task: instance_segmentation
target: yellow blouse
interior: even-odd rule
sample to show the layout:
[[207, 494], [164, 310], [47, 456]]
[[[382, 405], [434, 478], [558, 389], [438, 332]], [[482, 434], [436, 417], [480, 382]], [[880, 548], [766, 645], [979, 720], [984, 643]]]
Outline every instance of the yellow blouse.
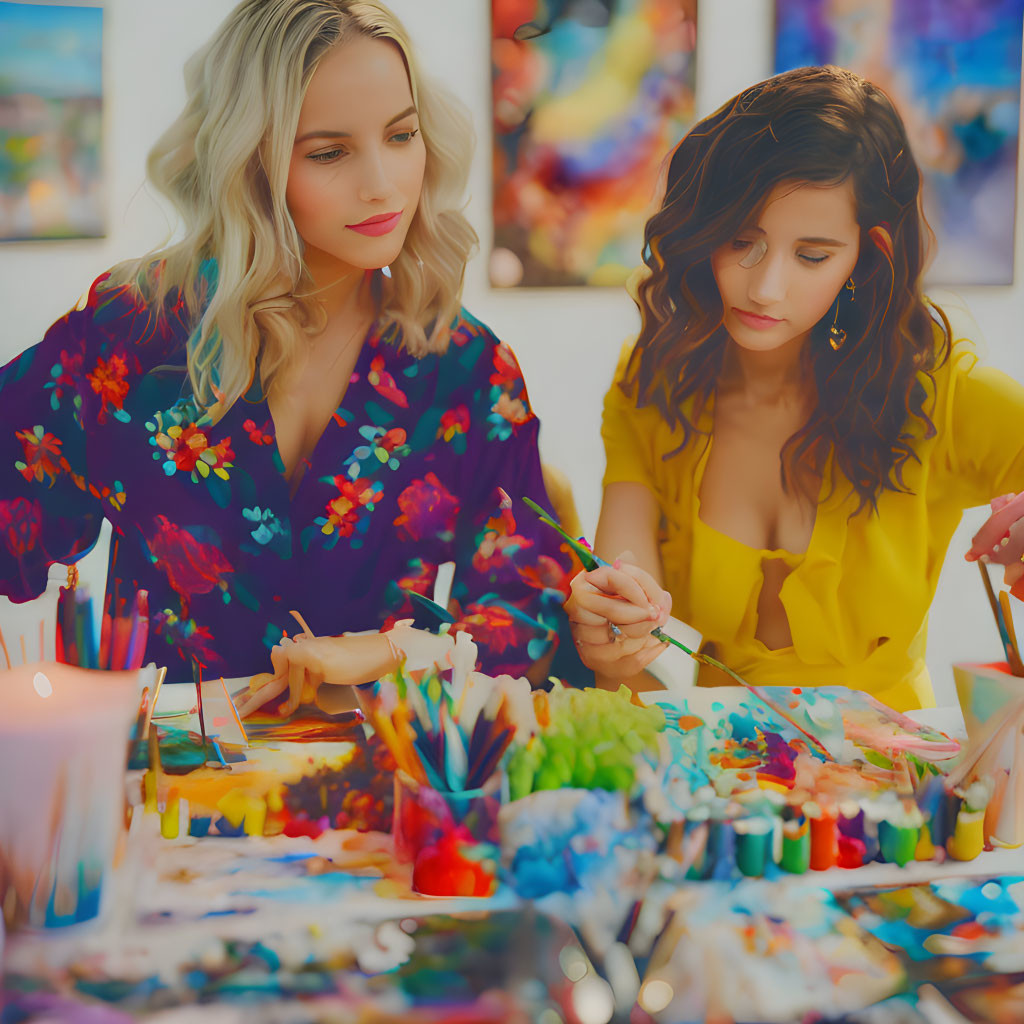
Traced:
[[[815, 524], [806, 553], [754, 549], [708, 526], [700, 518], [700, 489], [711, 448], [712, 408], [706, 409], [698, 425], [710, 435], [693, 439], [686, 449], [666, 458], [682, 441], [682, 429], [670, 430], [653, 405], [638, 409], [618, 388], [633, 342], [624, 347], [612, 386], [605, 398], [602, 430], [607, 461], [604, 485], [622, 481], [644, 484], [657, 497], [662, 517], [660, 548], [666, 586], [673, 598], [673, 614], [697, 628], [723, 662], [752, 683], [805, 686], [841, 684], [868, 692], [898, 710], [935, 705], [925, 659], [927, 616], [948, 544], [966, 508], [985, 504], [996, 495], [1024, 489], [1024, 387], [997, 370], [979, 365], [972, 342], [957, 340], [948, 361], [935, 372], [927, 408], [937, 434], [914, 445], [920, 461], [906, 464], [903, 478], [913, 493], [882, 492], [876, 514], [864, 509], [851, 519], [858, 500], [830, 460], [825, 468]], [[772, 650], [755, 638], [764, 559], [783, 557], [791, 569], [779, 592], [792, 632], [793, 646]]]

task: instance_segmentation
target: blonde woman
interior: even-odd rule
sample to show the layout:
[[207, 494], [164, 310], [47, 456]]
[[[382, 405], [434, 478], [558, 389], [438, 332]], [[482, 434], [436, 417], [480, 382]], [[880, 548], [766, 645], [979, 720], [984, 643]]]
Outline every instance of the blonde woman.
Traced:
[[[477, 239], [461, 212], [472, 137], [463, 113], [418, 74], [403, 27], [385, 7], [371, 0], [244, 0], [186, 67], [188, 104], [149, 156], [149, 175], [182, 215], [182, 239], [100, 277], [81, 304], [0, 373], [0, 589], [20, 601], [42, 592], [49, 563], [76, 559], [93, 545], [103, 517], [113, 523], [107, 601], [122, 602], [140, 588], [148, 590], [151, 621], [147, 655], [186, 679], [194, 662], [228, 677], [259, 672], [300, 608], [316, 635], [377, 628], [413, 613], [406, 590], [430, 594], [439, 563], [456, 562], [455, 614], [472, 629], [487, 669], [544, 675], [557, 642], [568, 562], [542, 528], [502, 506], [502, 493], [543, 497], [535, 418], [513, 353], [459, 306], [465, 262]], [[391, 646], [377, 643], [371, 675], [392, 661]]]

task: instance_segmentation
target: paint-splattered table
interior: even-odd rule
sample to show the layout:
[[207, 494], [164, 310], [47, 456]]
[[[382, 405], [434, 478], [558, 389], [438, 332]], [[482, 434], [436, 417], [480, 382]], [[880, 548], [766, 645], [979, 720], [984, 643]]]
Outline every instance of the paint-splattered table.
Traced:
[[[394, 861], [388, 835], [331, 830], [315, 837], [161, 837], [157, 815], [135, 814], [102, 920], [78, 931], [10, 936], [4, 962], [6, 1001], [1, 1024], [33, 1020], [123, 1021], [128, 1019], [245, 1021], [530, 1020], [582, 1022], [695, 1020], [742, 997], [761, 1011], [747, 1020], [801, 1021], [809, 1004], [825, 1019], [941, 1024], [965, 1020], [998, 1020], [1014, 996], [1015, 971], [1024, 971], [1021, 884], [1002, 881], [974, 885], [969, 878], [1024, 875], [1024, 859], [1018, 850], [992, 851], [969, 863], [872, 864], [852, 872], [835, 869], [797, 878], [745, 881], [741, 885], [668, 883], [652, 891], [639, 913], [653, 919], [670, 906], [668, 937], [646, 957], [626, 956], [626, 946], [597, 942], [578, 898], [559, 893], [528, 908], [505, 886], [489, 899], [427, 899], [410, 893], [408, 868]], [[193, 694], [183, 688], [168, 691], [162, 710], [189, 710]], [[931, 712], [928, 722], [955, 732], [954, 712]], [[841, 1016], [878, 998], [884, 1007]], [[872, 931], [901, 954], [865, 937]], [[580, 924], [577, 939], [559, 918]]]

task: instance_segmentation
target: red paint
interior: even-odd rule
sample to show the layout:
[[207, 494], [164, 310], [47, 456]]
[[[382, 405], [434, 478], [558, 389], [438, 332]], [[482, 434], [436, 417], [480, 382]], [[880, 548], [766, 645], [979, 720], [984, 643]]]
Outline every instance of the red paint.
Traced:
[[843, 835], [838, 838], [838, 859], [837, 866], [841, 868], [856, 868], [863, 865], [866, 848], [865, 844], [862, 840]]
[[484, 897], [492, 895], [496, 887], [496, 866], [492, 861], [471, 859], [464, 854], [478, 847], [470, 838], [467, 830], [460, 827], [441, 836], [436, 843], [426, 846], [416, 857], [413, 872], [413, 889], [420, 894], [438, 896], [463, 896]]
[[968, 921], [957, 925], [951, 930], [951, 934], [956, 937], [971, 940], [979, 939], [989, 934], [989, 930], [982, 924], [976, 921]]
[[839, 854], [839, 840], [836, 815], [822, 811], [821, 817], [809, 819], [811, 836], [810, 866], [811, 870], [826, 870], [837, 865]]
[[286, 836], [293, 837], [306, 836], [316, 839], [331, 824], [324, 818], [315, 821], [307, 818], [292, 818], [284, 824], [283, 831]]

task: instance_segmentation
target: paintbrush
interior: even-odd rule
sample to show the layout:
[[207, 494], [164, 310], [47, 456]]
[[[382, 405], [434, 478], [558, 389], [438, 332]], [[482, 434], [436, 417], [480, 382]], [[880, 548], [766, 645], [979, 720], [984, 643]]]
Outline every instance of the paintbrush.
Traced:
[[[717, 659], [702, 652], [692, 650], [685, 644], [656, 627], [650, 634], [663, 642], [677, 647], [700, 664], [705, 664], [723, 672], [750, 692], [775, 713], [798, 731], [829, 761], [835, 760], [823, 744], [799, 724], [789, 713], [772, 701], [756, 686], [750, 683], [729, 667]], [[523, 501], [548, 525], [557, 531], [579, 557], [586, 571], [590, 571], [611, 564], [598, 557], [584, 540], [572, 538], [549, 513], [531, 499], [524, 497]]]
[[136, 754], [140, 752], [146, 736], [146, 724], [151, 718], [153, 701], [151, 697], [149, 687], [145, 686], [142, 691], [136, 721], [128, 747], [128, 763], [132, 762]]
[[999, 603], [1006, 631], [1010, 641], [1010, 651], [1013, 657], [1010, 664], [1013, 675], [1024, 676], [1024, 662], [1021, 657], [1020, 650], [1016, 635], [1011, 604], [1010, 595], [1006, 591], [1000, 590], [998, 596]]
[[157, 671], [153, 691], [144, 725], [143, 737], [148, 740], [150, 732], [152, 719], [165, 677], [167, 671], [166, 667], [160, 667]]
[[987, 598], [994, 618], [1010, 671], [1015, 676], [1024, 676], [1024, 668], [1016, 642], [1015, 633], [1010, 633], [1013, 628], [1008, 596], [1000, 592], [998, 599], [992, 584], [986, 562], [977, 560]]
[[194, 684], [196, 689], [197, 697], [197, 707], [201, 736], [203, 756], [205, 760], [207, 749], [207, 738], [203, 706], [201, 667], [197, 659], [193, 657], [192, 662]]

